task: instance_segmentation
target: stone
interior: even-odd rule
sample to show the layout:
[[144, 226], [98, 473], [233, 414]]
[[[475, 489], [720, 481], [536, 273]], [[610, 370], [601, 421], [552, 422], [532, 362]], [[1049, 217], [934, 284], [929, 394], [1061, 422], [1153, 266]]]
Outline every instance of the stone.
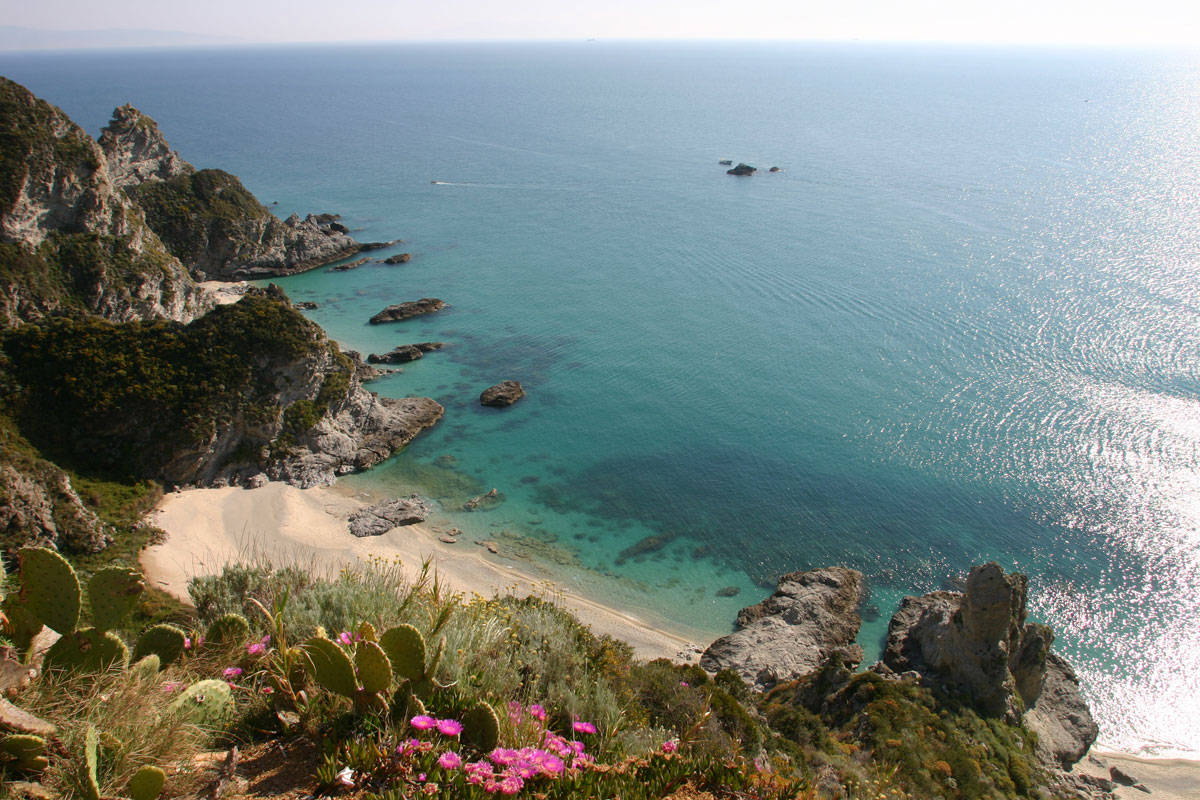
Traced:
[[349, 519], [349, 530], [355, 537], [378, 536], [396, 527], [415, 524], [424, 521], [432, 511], [428, 501], [415, 494], [405, 499], [395, 498], [382, 501], [355, 513]]
[[299, 310], [313, 310], [318, 308], [318, 303], [311, 301], [301, 301], [293, 304], [294, 307]]
[[338, 265], [331, 268], [330, 271], [347, 271], [355, 269], [365, 264], [369, 263], [372, 259], [368, 257], [363, 257], [347, 263]]
[[771, 166], [768, 171], [772, 173], [776, 173], [782, 171], [780, 167], [776, 166]]
[[489, 492], [471, 499], [464, 503], [463, 510], [470, 511], [489, 511], [500, 505], [504, 500], [504, 496], [498, 492], [497, 488], [492, 488]]
[[401, 321], [420, 315], [432, 313], [439, 311], [448, 305], [443, 301], [435, 298], [423, 298], [417, 301], [411, 301], [389, 306], [370, 318], [369, 323], [374, 325], [388, 322]]
[[403, 242], [399, 239], [385, 241], [361, 243], [359, 247], [360, 252], [368, 252], [387, 248]]
[[734, 632], [715, 641], [704, 651], [699, 664], [710, 673], [732, 668], [757, 690], [764, 691], [783, 681], [792, 680], [816, 671], [836, 654], [848, 665], [856, 665], [862, 658], [862, 648], [854, 644], [861, 622], [856, 610], [865, 598], [865, 586], [860, 572], [842, 567], [829, 567], [815, 570], [789, 573], [780, 578], [776, 592], [761, 603], [742, 609]]
[[410, 253], [402, 253], [397, 255], [391, 256], [383, 260], [383, 264], [390, 265], [403, 264], [411, 261], [412, 257]]
[[950, 692], [968, 699], [985, 716], [1000, 717], [1014, 723], [1020, 720], [1039, 735], [1038, 756], [1049, 765], [1067, 768], [1083, 757], [1099, 732], [1079, 688], [1079, 681], [1069, 663], [1049, 650], [1054, 636], [1047, 626], [1026, 622], [1027, 578], [1019, 573], [1007, 575], [998, 564], [990, 563], [971, 568], [963, 592], [938, 591], [919, 597], [905, 597], [890, 623], [882, 662], [896, 673], [913, 670]]
[[383, 363], [386, 364], [394, 364], [407, 363], [422, 358], [425, 352], [418, 347], [411, 345], [402, 345], [386, 354], [376, 354], [372, 353], [367, 356], [367, 362], [371, 364]]
[[480, 403], [485, 406], [500, 407], [509, 406], [525, 396], [524, 389], [518, 381], [505, 380], [483, 391], [480, 396]]
[[752, 176], [757, 170], [757, 168], [740, 162], [737, 166], [727, 170], [727, 174], [738, 176]]
[[1136, 778], [1126, 772], [1117, 766], [1112, 766], [1109, 770], [1111, 779], [1114, 783], [1126, 786], [1132, 786], [1138, 782]]

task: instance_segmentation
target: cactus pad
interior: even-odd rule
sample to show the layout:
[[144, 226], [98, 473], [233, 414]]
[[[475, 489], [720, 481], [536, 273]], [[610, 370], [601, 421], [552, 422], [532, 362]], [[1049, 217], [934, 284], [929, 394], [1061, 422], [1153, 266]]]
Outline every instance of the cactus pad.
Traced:
[[160, 657], [156, 654], [152, 653], [141, 658], [130, 666], [130, 675], [136, 679], [145, 679], [154, 677], [160, 671], [162, 666]]
[[393, 669], [397, 676], [415, 681], [425, 676], [426, 642], [419, 631], [411, 625], [404, 624], [384, 631], [379, 643], [388, 657]]
[[485, 703], [478, 703], [464, 714], [461, 721], [463, 725], [462, 741], [480, 752], [489, 752], [497, 747], [499, 740], [499, 721], [493, 708]]
[[94, 628], [86, 628], [63, 636], [47, 650], [44, 661], [44, 669], [77, 670], [87, 672], [98, 672], [106, 670], [115, 665], [123, 667], [129, 661], [129, 653], [125, 644], [111, 632], [101, 631]]
[[8, 756], [16, 760], [18, 768], [24, 770], [39, 771], [45, 768], [46, 759], [44, 757], [46, 742], [41, 736], [29, 735], [12, 735], [0, 737], [0, 753]]
[[97, 729], [94, 725], [89, 724], [85, 736], [85, 776], [86, 784], [83, 788], [86, 800], [100, 800], [100, 789], [98, 779], [98, 758], [99, 736]]
[[358, 687], [352, 662], [345, 652], [331, 640], [319, 637], [314, 637], [306, 643], [305, 648], [313, 667], [314, 678], [323, 688], [352, 699], [356, 696]]
[[80, 613], [82, 592], [77, 575], [69, 563], [57, 552], [44, 548], [25, 548], [20, 551], [20, 572], [22, 588], [21, 594], [30, 613], [48, 627], [64, 636], [75, 630]]
[[246, 618], [239, 614], [229, 613], [215, 620], [208, 628], [205, 635], [206, 643], [218, 644], [239, 643], [247, 640], [250, 636], [250, 627]]
[[208, 679], [197, 682], [186, 688], [179, 697], [170, 705], [173, 710], [180, 713], [193, 724], [214, 729], [222, 727], [228, 720], [233, 710], [234, 704], [233, 695], [227, 683], [217, 679]]
[[185, 633], [180, 629], [171, 625], [161, 624], [151, 627], [142, 633], [136, 644], [133, 656], [136, 660], [151, 654], [158, 654], [162, 666], [168, 665], [178, 659], [184, 651], [186, 643]]
[[163, 770], [157, 767], [148, 765], [141, 767], [131, 780], [129, 786], [129, 794], [133, 800], [155, 800], [161, 792], [165, 784], [166, 775]]
[[392, 668], [387, 656], [379, 645], [369, 640], [365, 640], [358, 643], [356, 648], [355, 661], [359, 682], [366, 691], [374, 693], [384, 693], [390, 685], [392, 676]]
[[88, 583], [88, 594], [91, 606], [93, 625], [100, 630], [109, 630], [118, 626], [122, 620], [133, 610], [145, 587], [141, 574], [134, 570], [122, 567], [109, 567], [96, 572]]

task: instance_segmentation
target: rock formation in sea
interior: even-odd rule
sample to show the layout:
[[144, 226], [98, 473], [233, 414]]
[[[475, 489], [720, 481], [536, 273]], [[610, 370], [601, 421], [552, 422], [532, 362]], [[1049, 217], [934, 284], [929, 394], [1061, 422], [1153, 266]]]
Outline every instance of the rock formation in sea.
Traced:
[[428, 517], [432, 510], [428, 501], [413, 493], [409, 498], [395, 498], [382, 501], [355, 513], [348, 519], [349, 531], [356, 537], [378, 536], [396, 527], [410, 525], [422, 522]]
[[366, 361], [371, 364], [392, 364], [407, 363], [422, 358], [424, 354], [436, 350], [441, 349], [446, 345], [442, 342], [424, 342], [420, 343], [401, 345], [385, 354], [369, 354]]
[[411, 254], [407, 253], [402, 253], [397, 255], [391, 256], [383, 260], [383, 264], [390, 265], [402, 264], [410, 262], [412, 258]]
[[388, 322], [401, 321], [420, 315], [432, 313], [439, 311], [448, 305], [443, 301], [435, 298], [423, 298], [416, 301], [411, 301], [390, 305], [369, 319], [369, 324], [379, 324]]
[[757, 168], [740, 162], [737, 166], [727, 170], [727, 174], [738, 176], [752, 176], [757, 170]]
[[171, 150], [155, 121], [128, 104], [115, 110], [112, 121], [101, 131], [100, 144], [116, 181], [144, 210], [147, 223], [195, 275], [202, 279], [240, 280], [264, 278], [303, 271], [344, 258], [361, 249], [335, 215], [292, 216], [281, 222], [249, 192], [235, 176], [217, 169], [198, 170]]
[[847, 664], [857, 664], [862, 658], [862, 649], [854, 643], [861, 621], [856, 611], [866, 595], [862, 573], [841, 566], [789, 573], [780, 578], [776, 592], [765, 600], [739, 612], [734, 632], [715, 641], [705, 650], [700, 663], [707, 671], [733, 669], [755, 688], [766, 691], [780, 682], [794, 679], [815, 671], [835, 653], [840, 653]]
[[518, 381], [510, 380], [505, 380], [483, 391], [480, 396], [480, 403], [485, 406], [502, 407], [511, 405], [525, 396], [524, 388]]
[[1018, 573], [1006, 575], [998, 564], [990, 563], [971, 568], [964, 593], [942, 591], [904, 599], [890, 625], [882, 664], [896, 674], [912, 670], [950, 692], [968, 699], [981, 713], [1014, 721], [1020, 719], [1039, 735], [1039, 752], [1045, 759], [1067, 767], [1082, 757], [1099, 733], [1081, 693], [1077, 676], [1065, 659], [1049, 651], [1054, 635], [1048, 626], [1026, 622], [1027, 577]]

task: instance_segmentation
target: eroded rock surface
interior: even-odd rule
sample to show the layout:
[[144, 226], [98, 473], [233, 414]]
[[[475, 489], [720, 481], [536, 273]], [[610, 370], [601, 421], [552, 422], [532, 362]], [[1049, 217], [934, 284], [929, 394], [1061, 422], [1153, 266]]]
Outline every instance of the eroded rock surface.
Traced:
[[389, 306], [370, 318], [370, 324], [378, 324], [396, 321], [402, 321], [416, 316], [435, 312], [445, 308], [447, 304], [442, 300], [434, 298], [423, 298], [417, 301], [410, 301]]
[[355, 537], [378, 536], [396, 527], [415, 524], [424, 521], [432, 511], [428, 501], [415, 494], [407, 498], [395, 498], [382, 501], [357, 512], [349, 518], [349, 530]]
[[815, 671], [834, 653], [839, 653], [847, 664], [857, 664], [862, 658], [862, 648], [854, 644], [861, 622], [857, 610], [864, 598], [865, 589], [861, 572], [841, 567], [826, 568], [789, 573], [780, 578], [776, 592], [761, 603], [745, 608], [739, 613], [736, 632], [716, 640], [705, 650], [700, 662], [704, 669], [713, 672], [728, 668], [733, 669], [758, 690], [767, 690], [782, 681], [794, 679]]
[[524, 389], [518, 381], [506, 380], [483, 391], [480, 396], [480, 403], [485, 406], [500, 407], [509, 406], [525, 396]]

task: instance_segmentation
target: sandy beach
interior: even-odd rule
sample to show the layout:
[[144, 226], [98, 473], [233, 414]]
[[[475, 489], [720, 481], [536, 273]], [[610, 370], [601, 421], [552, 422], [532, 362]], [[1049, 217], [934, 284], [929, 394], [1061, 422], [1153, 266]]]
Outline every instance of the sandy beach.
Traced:
[[277, 566], [296, 563], [334, 570], [368, 557], [397, 558], [415, 575], [426, 558], [431, 559], [444, 585], [465, 597], [509, 593], [520, 596], [535, 594], [550, 597], [572, 611], [598, 635], [608, 634], [630, 643], [639, 659], [695, 660], [703, 644], [657, 629], [630, 615], [576, 595], [569, 588], [542, 580], [504, 562], [469, 540], [450, 545], [438, 541], [437, 532], [427, 525], [404, 526], [377, 537], [356, 538], [348, 532], [347, 518], [368, 502], [334, 487], [302, 490], [276, 481], [254, 489], [239, 488], [194, 489], [168, 494], [146, 520], [169, 534], [165, 542], [145, 549], [140, 559], [149, 582], [188, 602], [187, 583], [191, 577], [218, 573], [228, 562], [265, 560]]

